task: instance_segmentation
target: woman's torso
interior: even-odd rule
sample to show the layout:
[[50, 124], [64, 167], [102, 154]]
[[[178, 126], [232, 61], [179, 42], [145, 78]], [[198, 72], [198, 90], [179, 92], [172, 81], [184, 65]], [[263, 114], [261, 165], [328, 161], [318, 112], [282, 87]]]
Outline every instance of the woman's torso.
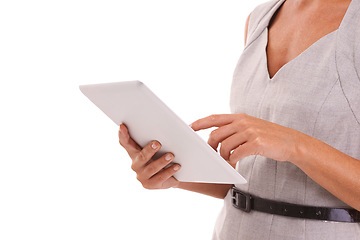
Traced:
[[[252, 14], [250, 20], [247, 44], [235, 69], [231, 95], [231, 109], [233, 113], [244, 113], [292, 128], [319, 139], [355, 158], [360, 159], [360, 132], [359, 115], [360, 105], [353, 100], [356, 92], [360, 93], [360, 82], [356, 89], [350, 89], [346, 84], [356, 84], [356, 69], [349, 67], [345, 72], [341, 71], [350, 64], [338, 63], [339, 59], [344, 59], [337, 52], [343, 52], [345, 48], [339, 44], [339, 40], [346, 34], [353, 18], [360, 20], [357, 13], [360, 8], [360, 0], [353, 0], [338, 30], [332, 31], [317, 41], [284, 65], [270, 78], [268, 68], [267, 51], [268, 35], [268, 25], [273, 16], [285, 0], [273, 0], [258, 7]], [[229, 193], [225, 200], [225, 205], [219, 218], [213, 239], [360, 239], [360, 224], [334, 223], [328, 223], [320, 221], [295, 219], [278, 216], [257, 212], [245, 213], [232, 208]], [[286, 202], [313, 206], [344, 207], [348, 206], [321, 187], [294, 165], [287, 162], [279, 162], [260, 156], [250, 156], [239, 161], [236, 168], [249, 182], [244, 185], [236, 185], [240, 189], [260, 197]]]

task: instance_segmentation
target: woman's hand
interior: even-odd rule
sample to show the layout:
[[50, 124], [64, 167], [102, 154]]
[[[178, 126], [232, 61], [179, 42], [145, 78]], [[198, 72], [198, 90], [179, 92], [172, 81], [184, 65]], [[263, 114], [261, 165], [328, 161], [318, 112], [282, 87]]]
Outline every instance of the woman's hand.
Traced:
[[132, 164], [131, 166], [132, 170], [136, 172], [137, 178], [142, 184], [144, 188], [149, 189], [166, 189], [172, 187], [177, 187], [180, 183], [173, 176], [180, 168], [180, 164], [175, 164], [168, 168], [164, 169], [174, 158], [174, 154], [168, 153], [156, 160], [152, 159], [155, 153], [161, 148], [161, 144], [157, 141], [153, 141], [143, 148], [142, 148], [131, 138], [125, 125], [121, 124], [119, 131], [119, 143], [125, 148], [132, 160]]
[[347, 204], [360, 211], [360, 160], [354, 158], [336, 149], [317, 139], [292, 129], [288, 128], [263, 120], [243, 114], [230, 114], [226, 115], [213, 115], [197, 121], [191, 125], [194, 130], [199, 130], [214, 127], [219, 127], [210, 134], [209, 143], [215, 150], [221, 142], [220, 152], [221, 156], [232, 163], [235, 163], [244, 157], [251, 155], [260, 155], [280, 161], [289, 161], [296, 165], [306, 174], [312, 179], [331, 193]]
[[213, 115], [196, 121], [190, 126], [196, 131], [213, 127], [219, 127], [210, 134], [208, 142], [216, 151], [221, 142], [220, 151], [220, 155], [226, 160], [233, 164], [237, 162], [244, 157], [252, 155], [259, 155], [271, 158], [280, 161], [291, 161], [296, 154], [298, 139], [304, 135], [295, 130], [244, 114], [225, 114], [223, 115]]

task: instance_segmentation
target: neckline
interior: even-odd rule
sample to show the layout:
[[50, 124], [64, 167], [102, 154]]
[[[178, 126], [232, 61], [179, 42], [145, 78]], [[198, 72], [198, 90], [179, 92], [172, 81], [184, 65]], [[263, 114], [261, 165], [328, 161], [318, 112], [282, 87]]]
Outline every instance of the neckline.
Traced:
[[[323, 36], [319, 39], [313, 43], [307, 48], [299, 54], [294, 58], [282, 65], [271, 78], [270, 75], [268, 67], [268, 58], [266, 48], [268, 43], [268, 39], [267, 37], [265, 49], [264, 47], [265, 57], [266, 61], [265, 61], [267, 77], [270, 81], [274, 80], [278, 74], [279, 75], [282, 71], [285, 71], [283, 69], [288, 67], [290, 65], [295, 62], [304, 55], [308, 52], [313, 48], [317, 46], [320, 42], [334, 34], [336, 34], [339, 30], [340, 29], [335, 29], [335, 30]], [[268, 28], [265, 29], [265, 33], [268, 37]]]
[[311, 49], [315, 46], [319, 44], [324, 39], [332, 35], [337, 33], [342, 27], [345, 23], [347, 16], [349, 15], [350, 9], [352, 5], [356, 0], [352, 0], [349, 5], [342, 20], [341, 21], [339, 27], [333, 31], [323, 36], [313, 43], [307, 48], [299, 54], [294, 58], [282, 65], [275, 73], [271, 78], [268, 67], [268, 65], [267, 46], [269, 41], [269, 26], [270, 22], [273, 17], [278, 11], [283, 4], [284, 4], [286, 0], [279, 0], [279, 1], [275, 6], [272, 11], [272, 13], [268, 19], [267, 22], [265, 29], [266, 39], [264, 53], [265, 51], [265, 59], [266, 71], [268, 80], [272, 81], [273, 80], [283, 71], [285, 71], [283, 69], [290, 65], [302, 56], [306, 54]]

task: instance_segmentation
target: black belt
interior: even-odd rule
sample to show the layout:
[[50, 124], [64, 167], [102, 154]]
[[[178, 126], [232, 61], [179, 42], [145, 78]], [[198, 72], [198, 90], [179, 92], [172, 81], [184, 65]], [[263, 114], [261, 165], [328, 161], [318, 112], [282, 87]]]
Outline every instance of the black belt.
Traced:
[[232, 203], [234, 207], [243, 211], [248, 212], [252, 210], [278, 215], [292, 217], [310, 219], [321, 220], [325, 221], [348, 222], [360, 222], [360, 212], [354, 209], [348, 208], [339, 208], [317, 207], [294, 204], [287, 203], [283, 202], [279, 202], [267, 199], [260, 198], [241, 191], [234, 187], [232, 189]]

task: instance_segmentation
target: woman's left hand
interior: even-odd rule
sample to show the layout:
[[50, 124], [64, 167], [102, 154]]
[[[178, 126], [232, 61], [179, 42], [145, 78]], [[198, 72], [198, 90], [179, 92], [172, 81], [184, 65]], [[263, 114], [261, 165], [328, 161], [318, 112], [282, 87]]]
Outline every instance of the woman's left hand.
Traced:
[[280, 161], [291, 161], [296, 154], [299, 138], [305, 136], [297, 131], [274, 123], [257, 118], [244, 114], [224, 114], [222, 115], [212, 115], [202, 119], [200, 119], [191, 124], [191, 127], [196, 131], [215, 127], [219, 127], [211, 132], [208, 142], [208, 144], [216, 150], [221, 142], [220, 151], [220, 155], [232, 164], [234, 164], [244, 157], [252, 155], [260, 155]]

